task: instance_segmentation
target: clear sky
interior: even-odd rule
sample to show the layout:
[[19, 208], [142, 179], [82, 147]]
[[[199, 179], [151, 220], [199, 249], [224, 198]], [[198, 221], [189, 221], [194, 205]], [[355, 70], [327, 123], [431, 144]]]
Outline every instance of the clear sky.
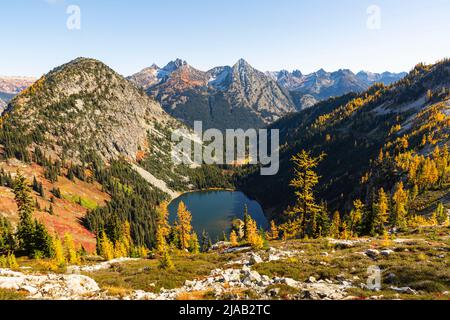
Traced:
[[[179, 57], [186, 60], [195, 67], [204, 70], [220, 65], [232, 65], [241, 57], [260, 70], [299, 69], [305, 73], [323, 68], [331, 72], [344, 67], [354, 71], [367, 70], [377, 72], [386, 71], [408, 71], [418, 62], [430, 63], [450, 55], [450, 1], [446, 0], [0, 0], [0, 75], [27, 75], [40, 76], [54, 67], [80, 56], [97, 58], [124, 75], [128, 75], [154, 63], [162, 66], [172, 59]], [[68, 5], [78, 5], [81, 11], [81, 30], [69, 30], [66, 23], [69, 16], [66, 12]], [[373, 10], [370, 15], [366, 12], [371, 5], [377, 5], [380, 10], [379, 20]], [[370, 25], [380, 27], [375, 29], [367, 26], [368, 20]]]

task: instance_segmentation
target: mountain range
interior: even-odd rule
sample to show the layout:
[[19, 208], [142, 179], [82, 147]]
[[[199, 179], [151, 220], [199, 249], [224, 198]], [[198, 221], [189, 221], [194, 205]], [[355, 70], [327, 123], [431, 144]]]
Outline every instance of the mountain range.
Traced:
[[310, 107], [321, 101], [325, 100], [331, 97], [337, 97], [352, 92], [359, 93], [364, 91], [376, 83], [381, 83], [389, 85], [399, 80], [407, 75], [407, 73], [395, 73], [385, 72], [381, 74], [362, 71], [356, 74], [347, 69], [342, 69], [335, 72], [329, 72], [322, 69], [318, 71], [310, 74], [304, 75], [298, 70], [291, 72], [285, 70], [277, 72], [268, 72], [267, 74], [275, 80], [284, 88], [288, 90], [291, 94], [297, 109], [300, 110]]
[[[304, 75], [298, 69], [291, 72], [285, 70], [274, 72], [260, 72], [242, 59], [233, 66], [216, 67], [206, 72], [195, 69], [182, 59], [175, 59], [162, 68], [154, 64], [127, 78], [160, 102], [166, 112], [190, 126], [197, 120], [203, 121], [204, 128], [259, 128], [274, 122], [287, 114], [310, 107], [323, 100], [351, 92], [361, 92], [378, 82], [389, 85], [403, 78], [407, 73], [394, 73], [386, 72], [381, 74], [362, 71], [356, 74], [347, 69], [334, 72], [327, 72], [322, 69], [311, 74]], [[0, 77], [0, 113], [5, 109], [7, 104], [13, 97], [36, 81], [33, 77]]]
[[195, 69], [186, 62], [180, 59], [176, 59], [162, 68], [153, 65], [127, 78], [145, 90], [159, 101], [167, 112], [182, 121], [191, 126], [195, 120], [203, 121], [204, 127], [224, 129], [229, 128], [259, 128], [267, 125], [290, 113], [312, 106], [318, 102], [333, 96], [338, 96], [351, 92], [362, 92], [377, 82], [390, 84], [404, 77], [406, 73], [393, 74], [388, 72], [381, 74], [377, 74], [366, 72], [361, 72], [356, 75], [349, 70], [341, 70], [331, 73], [320, 70], [312, 74], [304, 75], [299, 71], [261, 72], [252, 67], [249, 63], [242, 59], [232, 66], [217, 67], [205, 72]]
[[31, 77], [0, 77], [0, 115], [7, 104], [13, 97], [36, 81], [36, 79]]
[[156, 98], [167, 112], [191, 126], [195, 120], [203, 121], [204, 127], [221, 129], [232, 128], [241, 128], [245, 129], [264, 126], [280, 118], [287, 113], [295, 112], [295, 107], [288, 92], [279, 86], [276, 82], [252, 67], [245, 61], [241, 59], [234, 66], [217, 67], [205, 72], [195, 69], [184, 61], [178, 59], [161, 68], [154, 65], [130, 77], [129, 79], [146, 90], [149, 95]]

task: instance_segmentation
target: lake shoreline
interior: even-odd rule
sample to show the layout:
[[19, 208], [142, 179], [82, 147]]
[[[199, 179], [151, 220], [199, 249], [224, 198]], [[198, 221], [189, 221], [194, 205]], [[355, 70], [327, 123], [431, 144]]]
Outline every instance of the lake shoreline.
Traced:
[[172, 202], [184, 195], [192, 193], [208, 192], [213, 191], [218, 191], [237, 192], [241, 192], [245, 194], [243, 191], [237, 189], [229, 188], [208, 188], [206, 189], [198, 189], [181, 192], [180, 193], [177, 197], [172, 199], [170, 202]]
[[267, 229], [269, 223], [262, 208], [258, 202], [248, 197], [244, 192], [231, 188], [209, 188], [202, 190], [192, 190], [184, 193], [169, 203], [170, 221], [175, 222], [177, 208], [180, 202], [184, 202], [186, 206], [193, 216], [192, 222], [195, 229], [199, 232], [204, 229], [213, 237], [222, 235], [223, 231], [229, 232], [231, 227], [231, 223], [234, 218], [243, 219], [245, 210], [243, 209], [247, 207], [250, 214], [262, 229]]

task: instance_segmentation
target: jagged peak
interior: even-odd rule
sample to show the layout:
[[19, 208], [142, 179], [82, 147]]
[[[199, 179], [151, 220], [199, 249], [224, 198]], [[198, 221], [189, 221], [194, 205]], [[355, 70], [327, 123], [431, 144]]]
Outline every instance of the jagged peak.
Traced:
[[296, 69], [294, 70], [293, 70], [292, 74], [294, 77], [298, 77], [299, 78], [303, 76], [302, 72], [300, 70]]
[[355, 74], [349, 69], [339, 69], [338, 71], [331, 73], [334, 75], [343, 76], [347, 75], [354, 76]]
[[170, 61], [164, 68], [163, 66], [163, 70], [170, 72], [176, 71], [178, 69], [183, 66], [188, 66], [188, 64], [186, 61], [179, 58], [174, 59], [176, 60]]
[[252, 68], [250, 64], [244, 59], [242, 58], [240, 58], [236, 63], [234, 66], [234, 67], [241, 68]]

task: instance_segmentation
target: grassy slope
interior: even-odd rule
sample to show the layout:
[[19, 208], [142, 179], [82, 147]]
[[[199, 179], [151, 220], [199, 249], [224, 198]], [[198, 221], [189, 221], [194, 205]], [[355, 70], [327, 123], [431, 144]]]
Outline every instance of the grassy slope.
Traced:
[[[79, 180], [71, 181], [64, 177], [59, 177], [57, 183], [52, 183], [44, 178], [44, 169], [36, 164], [26, 165], [17, 161], [0, 161], [0, 168], [13, 175], [18, 171], [22, 172], [28, 180], [31, 186], [34, 177], [43, 184], [44, 192], [44, 198], [33, 192], [33, 196], [38, 202], [41, 209], [35, 213], [35, 217], [44, 222], [50, 231], [58, 234], [62, 238], [66, 232], [72, 234], [76, 243], [81, 244], [89, 252], [95, 251], [95, 236], [80, 223], [80, 219], [84, 217], [89, 209], [105, 205], [105, 202], [109, 200], [109, 195], [101, 191], [101, 186], [97, 183], [90, 184]], [[18, 222], [17, 208], [14, 200], [14, 196], [11, 189], [0, 187], [0, 214], [5, 216], [14, 223]], [[53, 203], [49, 200], [52, 196], [51, 190], [54, 188], [60, 188], [62, 195], [62, 199], [55, 198]], [[52, 203], [54, 213], [52, 216], [46, 211]], [[81, 206], [79, 203], [81, 199]]]
[[[351, 247], [333, 244], [328, 240], [307, 240], [275, 241], [269, 243], [270, 247], [296, 252], [291, 258], [258, 264], [251, 268], [263, 275], [274, 277], [288, 277], [302, 282], [306, 281], [312, 276], [319, 280], [329, 279], [335, 283], [341, 278], [352, 281], [355, 287], [347, 292], [355, 299], [448, 299], [444, 292], [450, 292], [450, 245], [449, 228], [418, 228], [403, 234], [396, 239], [366, 238], [361, 239]], [[164, 271], [159, 268], [157, 259], [146, 259], [115, 264], [111, 268], [84, 274], [94, 279], [105, 292], [112, 296], [125, 296], [136, 290], [143, 290], [149, 292], [159, 292], [160, 288], [171, 289], [182, 287], [186, 280], [202, 279], [208, 276], [213, 269], [240, 268], [226, 263], [240, 258], [240, 253], [220, 254], [216, 252], [196, 255], [175, 251], [171, 255], [176, 268], [172, 271]], [[373, 291], [359, 288], [359, 284], [366, 283], [368, 266], [379, 266], [382, 271], [382, 291]], [[48, 263], [44, 260], [31, 260], [24, 257], [17, 260], [22, 268], [21, 272], [46, 274]], [[299, 291], [285, 285], [276, 285], [266, 288], [269, 290], [275, 287], [280, 289], [277, 299], [289, 299]], [[377, 259], [372, 259], [363, 254], [367, 249], [389, 249], [394, 251], [388, 256], [379, 255]], [[181, 299], [209, 299], [215, 296], [210, 292], [193, 292], [177, 297]], [[0, 300], [27, 298], [19, 292], [0, 290]], [[400, 294], [390, 288], [391, 286], [400, 287], [409, 287], [418, 291], [418, 295]], [[232, 292], [243, 298], [257, 299], [258, 295], [250, 290], [239, 292]], [[50, 272], [65, 273], [65, 268]], [[267, 256], [268, 252], [260, 251], [258, 255]], [[91, 264], [96, 262], [87, 260], [82, 264]], [[390, 281], [391, 274], [395, 274], [394, 278]]]
[[[449, 228], [436, 229], [428, 228], [414, 230], [397, 238], [403, 240], [363, 239], [367, 242], [361, 242], [350, 248], [345, 248], [330, 243], [326, 240], [297, 240], [285, 242], [279, 241], [271, 242], [270, 246], [286, 250], [298, 250], [300, 253], [290, 259], [259, 264], [252, 268], [258, 272], [272, 277], [288, 277], [300, 281], [306, 281], [311, 275], [319, 279], [335, 279], [341, 275], [357, 284], [367, 282], [367, 268], [372, 265], [379, 266], [383, 272], [383, 290], [376, 292], [355, 288], [349, 293], [357, 298], [365, 298], [376, 296], [388, 299], [400, 298], [407, 299], [447, 299], [442, 293], [450, 290], [450, 249]], [[131, 290], [141, 290], [156, 292], [161, 288], [171, 289], [182, 286], [185, 280], [197, 279], [208, 275], [212, 269], [223, 268], [226, 262], [236, 259], [239, 254], [208, 254], [190, 255], [176, 251], [172, 256], [176, 267], [175, 271], [160, 271], [157, 260], [144, 260], [118, 265], [111, 269], [88, 274], [96, 280], [102, 288], [107, 290], [112, 294], [127, 293]], [[361, 253], [368, 249], [390, 249], [394, 251], [389, 257], [380, 256], [375, 261]], [[418, 295], [399, 294], [389, 288], [390, 286], [409, 287], [419, 291]], [[286, 298], [295, 293], [295, 289], [281, 286], [280, 296]], [[395, 274], [395, 279], [389, 283], [388, 278], [389, 273]], [[204, 295], [196, 298], [207, 299], [209, 294]]]

